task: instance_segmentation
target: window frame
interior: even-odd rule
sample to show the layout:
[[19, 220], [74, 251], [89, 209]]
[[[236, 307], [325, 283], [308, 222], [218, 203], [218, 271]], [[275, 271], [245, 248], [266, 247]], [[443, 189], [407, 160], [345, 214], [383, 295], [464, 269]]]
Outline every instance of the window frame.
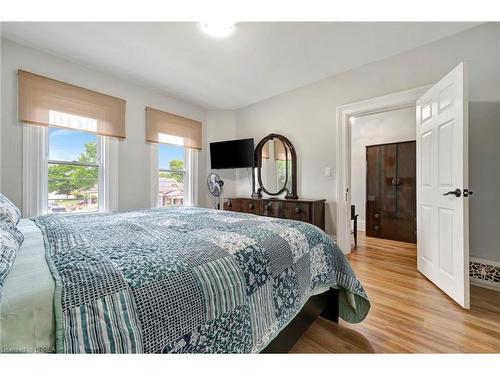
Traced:
[[[159, 189], [159, 185], [160, 173], [164, 172], [169, 173], [181, 173], [183, 176], [183, 204], [181, 205], [186, 205], [185, 202], [187, 201], [185, 185], [187, 172], [186, 174], [187, 158], [187, 150], [184, 146], [183, 149], [184, 156], [183, 160], [183, 164], [184, 168], [181, 170], [161, 169], [163, 168], [158, 167], [158, 187]], [[160, 204], [159, 193], [158, 196], [158, 207], [165, 207]], [[159, 147], [162, 145], [160, 144], [157, 146]], [[159, 164], [159, 159], [158, 161], [158, 166]]]
[[[53, 160], [49, 158], [50, 152], [49, 153], [50, 148], [49, 133], [50, 129], [56, 128], [58, 127], [46, 127], [47, 136], [45, 160], [47, 167], [47, 176], [44, 182], [47, 187], [47, 201], [46, 203], [48, 212], [48, 173], [48, 167], [50, 164], [65, 165], [75, 166], [92, 167], [98, 167], [98, 179], [97, 183], [98, 191], [98, 211], [90, 211], [87, 213], [105, 212], [104, 207], [105, 202], [104, 197], [104, 182], [105, 184], [103, 159], [101, 155], [101, 151], [104, 147], [103, 142], [104, 144], [103, 136], [96, 133], [90, 133], [96, 135], [96, 163], [83, 163], [72, 161]], [[69, 130], [67, 131], [80, 132], [80, 130], [67, 129]]]
[[199, 152], [190, 148], [184, 147], [184, 168], [182, 171], [159, 168], [159, 147], [161, 143], [150, 143], [151, 185], [150, 199], [152, 208], [160, 208], [159, 195], [159, 172], [166, 172], [175, 173], [182, 172], [184, 176], [183, 185], [184, 197], [183, 206], [195, 206], [198, 204], [197, 199], [197, 184], [198, 156]]
[[[49, 144], [49, 127], [41, 126], [23, 125], [23, 217], [34, 217], [48, 213], [48, 174], [49, 154], [48, 150]], [[98, 212], [115, 212], [118, 208], [118, 194], [119, 146], [118, 139], [96, 134], [99, 174], [98, 185], [99, 193]]]

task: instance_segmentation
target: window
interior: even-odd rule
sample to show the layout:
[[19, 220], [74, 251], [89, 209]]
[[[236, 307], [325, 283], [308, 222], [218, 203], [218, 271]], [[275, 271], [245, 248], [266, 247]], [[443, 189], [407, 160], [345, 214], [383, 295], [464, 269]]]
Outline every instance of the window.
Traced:
[[64, 128], [51, 128], [48, 131], [47, 192], [47, 206], [48, 212], [92, 212], [99, 211], [100, 192], [99, 175], [100, 171], [99, 158], [99, 136], [93, 133], [72, 130]]
[[150, 161], [151, 171], [151, 206], [156, 207], [185, 205], [189, 206], [197, 204], [197, 188], [198, 184], [197, 173], [199, 161], [199, 152], [202, 148], [202, 126], [201, 122], [166, 112], [146, 107], [145, 115], [146, 135], [146, 141], [150, 143], [151, 157]]
[[[286, 186], [288, 190], [291, 190], [291, 180], [292, 182], [291, 173], [292, 163], [290, 159], [286, 160], [288, 161], [282, 160], [277, 160], [275, 161], [276, 165], [276, 169], [277, 187], [281, 187], [285, 185], [285, 181], [288, 182]], [[287, 173], [288, 175], [288, 181], [287, 178]]]
[[158, 144], [158, 171], [159, 175], [158, 196], [158, 207], [184, 205], [186, 202], [184, 184], [186, 180], [186, 151], [184, 147], [175, 145], [160, 143], [162, 144]]
[[33, 217], [50, 212], [86, 212], [93, 211], [112, 212], [118, 209], [118, 192], [119, 148], [118, 139], [126, 139], [125, 114], [126, 101], [121, 99], [18, 69], [18, 118], [23, 127], [23, 217]]

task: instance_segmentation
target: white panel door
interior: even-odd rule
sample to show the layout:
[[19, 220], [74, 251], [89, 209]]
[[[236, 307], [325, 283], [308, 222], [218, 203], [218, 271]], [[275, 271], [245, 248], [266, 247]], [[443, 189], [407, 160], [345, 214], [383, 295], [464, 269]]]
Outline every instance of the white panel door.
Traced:
[[465, 64], [461, 63], [442, 79], [417, 101], [416, 109], [417, 159], [417, 258], [418, 270], [464, 308], [469, 308], [469, 252], [468, 219], [468, 197], [471, 193], [468, 189], [468, 108], [467, 85]]

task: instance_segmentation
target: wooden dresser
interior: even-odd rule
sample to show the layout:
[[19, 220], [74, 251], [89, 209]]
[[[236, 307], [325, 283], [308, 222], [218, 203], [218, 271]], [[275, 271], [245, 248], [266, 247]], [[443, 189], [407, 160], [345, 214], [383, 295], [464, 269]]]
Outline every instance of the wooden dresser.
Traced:
[[308, 200], [302, 199], [296, 200], [292, 200], [273, 198], [226, 198], [224, 201], [224, 210], [240, 212], [286, 219], [298, 220], [310, 223], [318, 227], [325, 231], [325, 199], [317, 200]]

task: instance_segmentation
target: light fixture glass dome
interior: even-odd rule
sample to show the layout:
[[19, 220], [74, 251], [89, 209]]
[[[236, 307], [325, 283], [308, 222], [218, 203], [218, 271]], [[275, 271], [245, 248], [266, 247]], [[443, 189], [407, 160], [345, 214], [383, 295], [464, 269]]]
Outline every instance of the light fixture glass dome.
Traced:
[[233, 32], [235, 28], [235, 22], [214, 21], [212, 22], [200, 22], [200, 25], [203, 32], [212, 37], [217, 38], [221, 38], [229, 36]]

